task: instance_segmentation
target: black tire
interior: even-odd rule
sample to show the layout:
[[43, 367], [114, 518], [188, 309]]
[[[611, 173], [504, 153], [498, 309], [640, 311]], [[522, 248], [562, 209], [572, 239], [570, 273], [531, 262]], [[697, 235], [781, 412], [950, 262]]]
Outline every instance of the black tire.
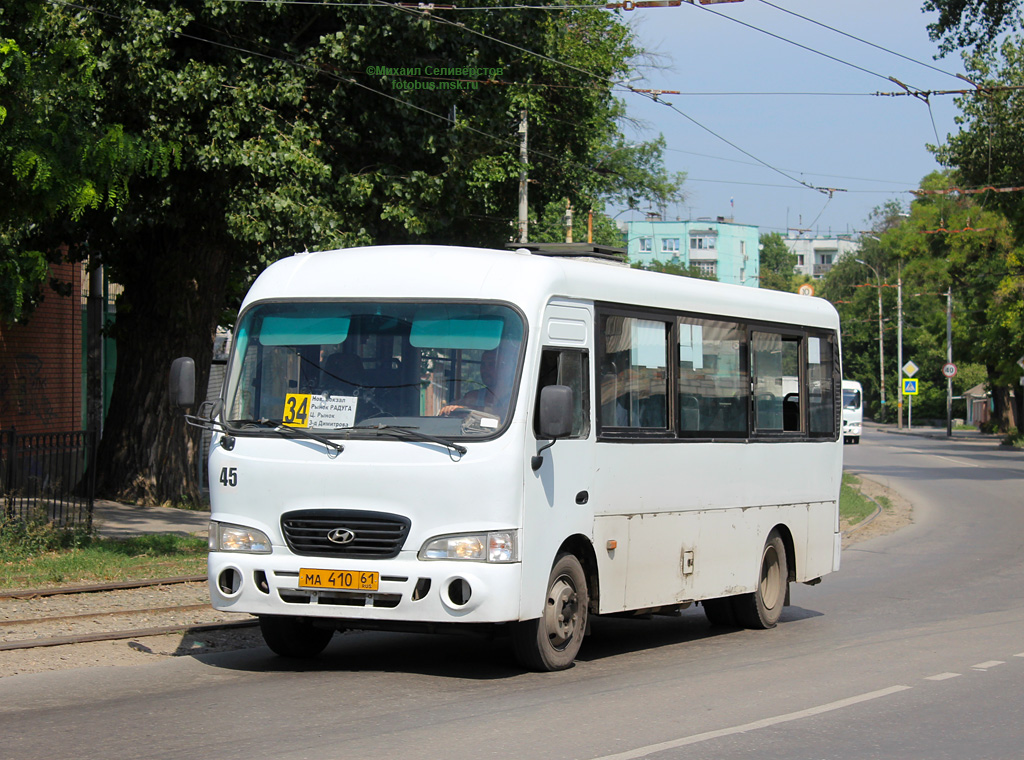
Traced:
[[282, 657], [301, 659], [313, 659], [324, 650], [335, 633], [333, 628], [325, 628], [314, 625], [310, 619], [298, 617], [259, 615], [259, 622], [262, 635], [268, 647], [276, 654]]
[[734, 597], [734, 606], [737, 622], [744, 627], [755, 629], [768, 629], [776, 626], [786, 602], [788, 587], [788, 567], [785, 547], [779, 532], [774, 529], [767, 538], [761, 557], [757, 587], [754, 592]]
[[579, 560], [573, 554], [562, 554], [557, 558], [550, 574], [543, 615], [539, 618], [515, 624], [512, 631], [512, 643], [518, 662], [528, 669], [545, 672], [561, 670], [571, 667], [579, 651], [586, 631], [588, 618], [589, 596], [586, 577]]
[[714, 626], [735, 628], [740, 626], [737, 622], [732, 597], [702, 600], [701, 604], [709, 623]]

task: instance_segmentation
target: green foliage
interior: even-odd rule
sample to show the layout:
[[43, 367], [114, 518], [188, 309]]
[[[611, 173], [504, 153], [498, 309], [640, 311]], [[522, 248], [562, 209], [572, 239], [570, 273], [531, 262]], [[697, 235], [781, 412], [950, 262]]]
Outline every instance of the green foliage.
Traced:
[[1020, 28], [1022, 17], [1017, 0], [924, 0], [923, 11], [939, 11], [939, 19], [928, 27], [929, 35], [932, 40], [941, 42], [940, 49], [943, 55], [959, 48], [987, 45], [1003, 32]]
[[27, 519], [11, 519], [0, 524], [0, 564], [36, 557], [46, 553], [68, 549], [76, 549], [88, 545], [92, 539], [85, 530], [63, 528], [41, 517]]
[[74, 584], [121, 580], [132, 580], [200, 574], [204, 571], [207, 547], [205, 539], [167, 534], [144, 534], [123, 539], [101, 538], [79, 529], [65, 529], [40, 519], [10, 521], [0, 526], [0, 588], [26, 588], [55, 583]]
[[62, 220], [77, 221], [91, 208], [121, 209], [132, 177], [142, 172], [165, 175], [174, 158], [171, 146], [157, 144], [144, 145], [112, 119], [98, 118], [104, 99], [101, 58], [84, 37], [84, 28], [73, 11], [37, 0], [13, 0], [0, 9], [0, 278], [0, 321], [24, 320], [39, 297], [48, 272], [48, 262], [56, 259]]
[[[854, 475], [843, 472], [840, 494], [840, 518], [851, 525], [855, 525], [866, 519], [875, 512], [879, 505], [862, 494], [860, 489], [861, 481]], [[889, 507], [887, 500], [883, 500], [882, 507]]]
[[[553, 201], [548, 203], [539, 219], [530, 219], [529, 237], [532, 242], [559, 243], [566, 241], [567, 223], [567, 209], [564, 201]], [[593, 244], [625, 248], [624, 236], [611, 217], [604, 213], [603, 204], [593, 209]], [[589, 209], [575, 209], [573, 213], [573, 242], [586, 242]]]
[[[843, 325], [844, 375], [864, 384], [870, 414], [877, 419], [880, 414], [878, 327], [878, 299], [881, 294], [886, 371], [887, 419], [892, 420], [900, 389], [897, 357], [897, 285], [902, 281], [903, 361], [911, 360], [919, 367], [920, 393], [913, 400], [913, 417], [943, 419], [946, 415], [946, 382], [940, 371], [946, 360], [947, 293], [952, 293], [952, 328], [953, 358], [961, 372], [954, 384], [959, 393], [985, 380], [998, 389], [1020, 377], [1013, 361], [1024, 352], [1023, 324], [1019, 321], [1022, 295], [1020, 274], [1013, 275], [1020, 252], [1007, 219], [992, 206], [985, 206], [970, 196], [943, 192], [957, 181], [952, 174], [936, 172], [922, 180], [920, 197], [912, 203], [909, 215], [900, 213], [899, 206], [882, 206], [872, 218], [874, 232], [862, 239], [861, 264], [851, 257], [841, 260], [832, 270], [821, 293], [838, 305]], [[964, 416], [963, 402], [954, 404], [953, 416]]]
[[796, 292], [796, 276], [795, 269], [797, 261], [796, 254], [791, 253], [785, 243], [783, 236], [779, 233], [765, 233], [760, 236], [760, 288], [788, 292]]

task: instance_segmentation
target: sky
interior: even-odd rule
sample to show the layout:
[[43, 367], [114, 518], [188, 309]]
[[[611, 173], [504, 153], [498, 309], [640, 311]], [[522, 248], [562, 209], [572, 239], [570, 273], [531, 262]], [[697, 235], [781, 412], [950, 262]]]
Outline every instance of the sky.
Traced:
[[[952, 75], [965, 72], [958, 52], [937, 60], [938, 45], [928, 39], [927, 26], [937, 14], [921, 12], [922, 0], [863, 0], [843, 3], [832, 0], [769, 0], [744, 0], [732, 3], [639, 9], [623, 13], [644, 49], [654, 54], [641, 64], [632, 88], [680, 91], [657, 96], [660, 101], [622, 90], [629, 118], [640, 124], [626, 126], [627, 139], [640, 141], [663, 135], [668, 143], [663, 159], [669, 172], [686, 172], [686, 201], [668, 208], [667, 219], [694, 219], [723, 216], [768, 232], [836, 235], [868, 230], [871, 211], [891, 199], [907, 208], [923, 176], [941, 168], [927, 147], [957, 130], [955, 96], [932, 95], [927, 104], [917, 97], [873, 95], [902, 91], [890, 76], [919, 91], [961, 89], [969, 86]], [[643, 220], [643, 212], [609, 209], [620, 220]], [[836, 188], [831, 195], [800, 185], [798, 180], [815, 187]]]

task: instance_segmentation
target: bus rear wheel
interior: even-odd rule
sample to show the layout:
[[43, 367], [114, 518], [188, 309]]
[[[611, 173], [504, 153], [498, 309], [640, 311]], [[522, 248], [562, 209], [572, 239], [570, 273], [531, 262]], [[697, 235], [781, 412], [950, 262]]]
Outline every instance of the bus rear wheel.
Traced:
[[524, 667], [539, 671], [555, 671], [570, 668], [579, 652], [587, 627], [589, 598], [586, 576], [578, 559], [573, 554], [563, 554], [558, 557], [551, 571], [543, 612], [540, 618], [516, 623], [512, 633], [512, 643], [517, 658]]
[[268, 647], [276, 654], [283, 657], [299, 659], [311, 659], [320, 654], [327, 646], [334, 634], [334, 629], [317, 627], [310, 619], [299, 617], [260, 615], [259, 622], [261, 633]]
[[725, 598], [706, 599], [701, 602], [708, 621], [711, 625], [719, 627], [738, 627], [733, 597], [723, 597]]
[[768, 629], [776, 626], [785, 604], [788, 586], [788, 566], [784, 543], [778, 531], [773, 530], [768, 537], [761, 556], [758, 584], [754, 592], [734, 597], [734, 607], [738, 623], [748, 628], [759, 629]]

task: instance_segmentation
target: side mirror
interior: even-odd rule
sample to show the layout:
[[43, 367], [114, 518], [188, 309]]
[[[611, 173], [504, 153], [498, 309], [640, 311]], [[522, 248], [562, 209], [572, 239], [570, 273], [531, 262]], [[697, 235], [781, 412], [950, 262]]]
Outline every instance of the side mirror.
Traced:
[[541, 438], [550, 439], [549, 443], [539, 449], [537, 454], [531, 458], [531, 468], [535, 473], [543, 464], [542, 452], [553, 445], [557, 439], [566, 437], [571, 434], [573, 414], [573, 393], [570, 387], [562, 385], [554, 385], [541, 388], [537, 428]]
[[563, 385], [552, 385], [541, 388], [538, 429], [542, 438], [555, 439], [567, 437], [572, 432], [573, 412], [573, 393], [570, 387]]
[[180, 407], [192, 407], [195, 403], [195, 367], [194, 360], [188, 357], [181, 357], [174, 360], [171, 365], [169, 379], [169, 396], [171, 404]]

